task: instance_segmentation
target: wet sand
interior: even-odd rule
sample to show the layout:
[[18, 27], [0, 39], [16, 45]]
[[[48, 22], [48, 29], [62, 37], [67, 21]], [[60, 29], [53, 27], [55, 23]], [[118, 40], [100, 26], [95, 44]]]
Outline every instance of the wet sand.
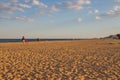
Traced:
[[21, 42], [15, 43], [0, 43], [0, 80], [120, 80], [120, 40], [71, 40], [69, 41], [49, 41], [33, 42], [25, 43], [25, 44]]

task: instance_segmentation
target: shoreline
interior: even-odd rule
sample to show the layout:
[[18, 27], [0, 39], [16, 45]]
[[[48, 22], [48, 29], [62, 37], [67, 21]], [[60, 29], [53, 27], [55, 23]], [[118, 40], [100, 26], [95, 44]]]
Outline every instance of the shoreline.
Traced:
[[[25, 43], [29, 43], [42, 42], [58, 42], [71, 41], [120, 41], [119, 39], [56, 39], [50, 40], [52, 39], [48, 40], [44, 40], [46, 39], [37, 41], [36, 40], [32, 41], [25, 42]], [[24, 43], [22, 41], [3, 41], [1, 42], [0, 43]], [[28, 40], [29, 40], [29, 39], [28, 38]], [[32, 40], [33, 40], [33, 39], [32, 38]]]
[[[60, 38], [56, 39], [57, 38], [53, 39], [55, 38], [51, 39], [39, 39], [39, 41], [61, 41], [74, 40], [93, 40], [91, 39], [75, 39], [69, 38], [71, 39], [63, 39], [65, 38], [61, 39], [63, 38], [59, 39]], [[22, 40], [20, 39], [0, 39], [0, 43], [3, 42], [22, 42]], [[38, 40], [34, 39], [26, 39], [30, 42], [36, 42]]]

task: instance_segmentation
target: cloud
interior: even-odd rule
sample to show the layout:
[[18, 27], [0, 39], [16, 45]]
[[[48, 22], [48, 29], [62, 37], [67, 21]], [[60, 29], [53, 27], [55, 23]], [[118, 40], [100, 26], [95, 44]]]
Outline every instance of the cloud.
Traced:
[[88, 11], [88, 14], [98, 14], [100, 11], [97, 9], [93, 10]]
[[112, 17], [120, 17], [120, 6], [117, 5], [112, 7], [114, 8], [108, 11], [104, 14], [101, 16]]
[[84, 8], [82, 6], [74, 5], [69, 5], [68, 7], [69, 9], [78, 10], [82, 10]]
[[108, 11], [105, 15], [105, 16], [114, 17], [119, 17], [120, 15], [120, 11], [115, 11], [112, 10]]
[[30, 2], [30, 0], [25, 0], [26, 3]]
[[82, 18], [77, 18], [77, 22], [79, 22], [79, 23], [83, 21]]
[[115, 2], [120, 2], [120, 0], [112, 0]]
[[18, 2], [18, 0], [10, 0], [13, 2]]
[[74, 0], [76, 1], [71, 2], [73, 1], [69, 1], [61, 3], [61, 5], [69, 9], [78, 10], [82, 10], [83, 8], [84, 3], [85, 4], [89, 5], [87, 4], [91, 4], [91, 1], [89, 0]]
[[[51, 15], [51, 12], [59, 12], [61, 8], [62, 7], [68, 9], [76, 10], [80, 10], [84, 9], [84, 5], [88, 5], [91, 4], [91, 0], [80, 0], [66, 1], [61, 2], [61, 4], [58, 4], [56, 3], [52, 5], [48, 5], [42, 2], [40, 1], [42, 0], [21, 0], [23, 1], [17, 0], [9, 0], [5, 2], [3, 0], [1, 4], [0, 2], [0, 14], [8, 15], [9, 14], [14, 14], [18, 11], [21, 12], [25, 12], [28, 10], [24, 8], [32, 8], [32, 10], [35, 9], [34, 11], [36, 11], [36, 9], [39, 13], [40, 14], [48, 14], [50, 13]], [[29, 19], [22, 16], [18, 17], [14, 17], [14, 20], [24, 20], [28, 19], [29, 21]], [[81, 18], [81, 21], [79, 17], [78, 22], [81, 22], [82, 20]], [[7, 19], [7, 17], [3, 17], [3, 19]], [[25, 15], [27, 14], [23, 14], [21, 15]], [[11, 19], [11, 17], [9, 17], [10, 19]], [[12, 16], [12, 20], [13, 18]], [[96, 12], [97, 14], [97, 11]]]
[[21, 4], [20, 2], [19, 6], [22, 7], [26, 8], [30, 8], [32, 7], [26, 4]]
[[42, 9], [37, 13], [41, 15], [47, 14], [48, 15], [50, 14], [48, 13], [53, 13], [58, 12], [61, 10], [54, 5], [48, 8]]
[[89, 0], [76, 0], [77, 1], [74, 3], [79, 4], [81, 5], [82, 4], [90, 4], [92, 2]]
[[120, 6], [116, 6], [118, 5], [114, 6], [113, 5], [113, 9], [116, 11], [120, 10]]
[[94, 10], [95, 15], [96, 14], [99, 13], [99, 10], [95, 9], [97, 10]]
[[116, 13], [114, 12], [116, 11], [110, 10], [105, 14], [110, 15], [114, 15]]
[[41, 2], [39, 5], [39, 6], [43, 8], [47, 8], [48, 6], [45, 4]]
[[[108, 11], [104, 14], [101, 16], [108, 17], [114, 17], [112, 18], [116, 17], [120, 17], [120, 6], [116, 5], [112, 7], [114, 8]], [[119, 2], [120, 2], [120, 0], [113, 0]]]
[[94, 17], [97, 19], [95, 20], [100, 20], [102, 18], [99, 16]]
[[31, 18], [29, 18], [25, 16], [16, 16], [18, 17], [13, 17], [13, 19], [22, 21], [27, 22], [31, 22], [35, 21]]
[[43, 3], [38, 0], [32, 0], [32, 4], [38, 6], [40, 6], [42, 8], [47, 8], [48, 6], [47, 5]]
[[37, 0], [33, 0], [32, 3], [33, 5], [37, 5], [37, 6], [41, 3]]
[[0, 20], [17, 20], [25, 22], [33, 22], [34, 20], [34, 19], [26, 17], [27, 16], [17, 16], [13, 17], [7, 16], [0, 16]]
[[13, 5], [9, 3], [0, 3], [0, 13], [3, 13], [10, 14], [17, 10], [21, 12], [24, 12], [24, 10], [16, 5]]
[[59, 10], [56, 6], [52, 6], [50, 9], [51, 12], [58, 12]]
[[61, 2], [61, 5], [59, 5], [56, 3], [50, 6], [48, 6], [48, 5], [44, 3], [39, 0], [22, 0], [24, 1], [16, 0], [12, 0], [8, 1], [4, 2], [4, 0], [1, 4], [0, 2], [0, 13], [5, 14], [3, 13], [7, 14], [11, 14], [17, 12], [15, 11], [25, 12], [26, 9], [23, 8], [35, 8], [34, 6], [38, 7], [37, 8], [38, 10], [39, 8], [40, 14], [46, 13], [55, 12], [61, 11], [60, 10], [61, 6], [67, 9], [77, 10], [81, 10], [84, 9], [83, 5], [87, 5], [92, 3], [91, 2], [90, 0], [81, 0], [67, 1]]

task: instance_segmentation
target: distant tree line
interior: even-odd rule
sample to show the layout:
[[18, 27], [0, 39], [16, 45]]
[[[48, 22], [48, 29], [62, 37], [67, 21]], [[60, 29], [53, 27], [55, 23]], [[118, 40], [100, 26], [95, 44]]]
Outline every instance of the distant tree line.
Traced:
[[107, 37], [104, 37], [104, 39], [120, 39], [120, 34], [115, 34], [117, 35], [111, 35]]

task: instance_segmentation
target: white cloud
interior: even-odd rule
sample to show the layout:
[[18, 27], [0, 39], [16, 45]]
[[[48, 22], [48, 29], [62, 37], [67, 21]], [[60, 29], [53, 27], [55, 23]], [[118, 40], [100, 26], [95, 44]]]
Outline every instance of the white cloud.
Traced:
[[111, 10], [110, 10], [105, 14], [110, 16], [115, 15], [115, 11]]
[[104, 16], [113, 17], [120, 17], [120, 11], [115, 11], [111, 10], [107, 12]]
[[10, 0], [13, 2], [18, 2], [18, 0]]
[[95, 15], [96, 14], [99, 13], [99, 10], [95, 9], [97, 10], [94, 10]]
[[47, 5], [43, 3], [38, 0], [32, 0], [32, 4], [38, 6], [42, 7], [43, 8], [47, 8], [48, 6]]
[[116, 11], [120, 10], [120, 6], [113, 6], [113, 9]]
[[25, 16], [19, 16], [15, 17], [12, 19], [19, 20], [27, 22], [31, 22], [35, 21], [31, 18], [29, 18]]
[[45, 4], [41, 2], [40, 2], [39, 6], [43, 8], [47, 8], [49, 7]]
[[52, 6], [50, 9], [51, 12], [58, 12], [59, 10], [56, 6]]
[[32, 7], [26, 4], [21, 4], [20, 2], [19, 6], [22, 7], [26, 8], [30, 8]]
[[120, 0], [112, 0], [115, 2], [120, 2]]
[[82, 18], [77, 18], [77, 22], [82, 22], [83, 21]]
[[68, 6], [69, 9], [80, 10], [84, 9], [82, 8], [84, 7], [76, 5], [75, 5]]
[[90, 4], [92, 2], [89, 0], [76, 0], [76, 4], [81, 4], [79, 5], [84, 4]]
[[94, 17], [97, 19], [95, 20], [100, 20], [102, 18], [99, 16]]
[[25, 0], [25, 2], [30, 2], [30, 0]]
[[[114, 8], [110, 10], [104, 14], [103, 15], [103, 16], [112, 17], [120, 17], [120, 6], [117, 5], [112, 7]], [[117, 2], [119, 1], [117, 0], [116, 0]]]
[[49, 8], [42, 9], [39, 11], [38, 12], [39, 15], [44, 15], [45, 14], [49, 15], [49, 13], [53, 13], [58, 12], [60, 11], [58, 7], [57, 9], [57, 7], [53, 5], [54, 6], [52, 6]]
[[98, 14], [99, 12], [99, 10], [97, 9], [93, 10], [88, 11], [88, 14]]
[[14, 10], [13, 11], [17, 10], [21, 12], [24, 12], [24, 9], [17, 7], [12, 7], [10, 8]]
[[14, 17], [6, 16], [0, 16], [0, 20], [17, 20], [25, 22], [33, 22], [34, 20], [34, 19], [26, 17], [27, 16], [18, 16]]
[[82, 10], [83, 8], [84, 3], [85, 4], [89, 5], [87, 4], [91, 4], [91, 1], [89, 0], [74, 0], [76, 1], [71, 2], [73, 1], [69, 1], [61, 3], [61, 5], [69, 9], [78, 10]]
[[33, 5], [37, 5], [37, 6], [41, 3], [37, 0], [33, 0], [32, 3]]
[[101, 15], [101, 16], [106, 17], [119, 17], [120, 16], [120, 12], [119, 11], [109, 10], [109, 11]]
[[9, 3], [1, 3], [0, 6], [0, 13], [3, 13], [10, 14], [17, 10], [21, 12], [24, 12], [24, 10], [16, 5], [12, 5]]

